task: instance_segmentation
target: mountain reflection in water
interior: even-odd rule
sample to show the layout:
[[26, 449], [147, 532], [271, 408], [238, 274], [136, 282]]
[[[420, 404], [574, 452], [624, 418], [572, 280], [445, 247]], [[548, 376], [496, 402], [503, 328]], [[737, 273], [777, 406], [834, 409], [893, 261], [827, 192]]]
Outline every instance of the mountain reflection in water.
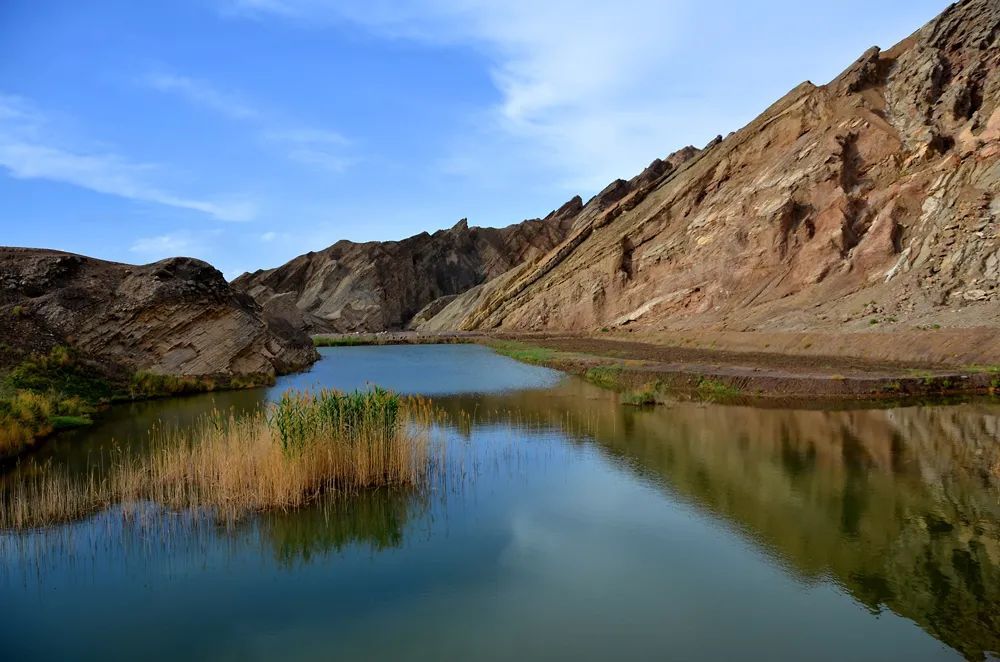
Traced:
[[[215, 590], [270, 578], [278, 592], [336, 612], [347, 628], [353, 600], [366, 604], [406, 597], [407, 615], [434, 618], [437, 611], [422, 601], [434, 585], [446, 587], [453, 599], [482, 600], [494, 611], [503, 609], [491, 591], [499, 591], [510, 527], [537, 501], [553, 496], [544, 517], [565, 517], [587, 528], [562, 532], [565, 546], [550, 550], [567, 566], [539, 567], [534, 584], [547, 595], [545, 573], [584, 572], [571, 584], [581, 590], [607, 562], [597, 555], [578, 571], [568, 560], [587, 551], [593, 532], [601, 541], [618, 536], [623, 550], [654, 544], [646, 553], [663, 556], [616, 578], [623, 603], [609, 603], [608, 609], [636, 609], [623, 622], [645, 622], [650, 610], [668, 608], [685, 593], [649, 595], [641, 580], [667, 581], [684, 548], [596, 520], [562, 500], [589, 486], [609, 504], [601, 514], [664, 526], [653, 514], [690, 508], [723, 532], [722, 545], [736, 539], [765, 554], [769, 564], [806, 588], [834, 583], [875, 615], [890, 610], [972, 660], [1000, 650], [1000, 405], [990, 402], [891, 409], [775, 409], [690, 403], [648, 408], [621, 407], [616, 395], [575, 379], [554, 380], [547, 375], [536, 384], [484, 394], [435, 394], [447, 438], [446, 469], [428, 489], [414, 493], [385, 490], [343, 498], [324, 498], [307, 509], [262, 514], [228, 527], [182, 513], [164, 514], [152, 505], [128, 516], [117, 508], [75, 524], [0, 538], [3, 598], [26, 600], [37, 583], [37, 608], [51, 608], [44, 591], [79, 584], [85, 591], [109, 583], [108, 577], [165, 587], [208, 568]], [[90, 431], [61, 437], [3, 479], [13, 481], [47, 464], [84, 475], [122, 445], [141, 452], [145, 432], [156, 421], [182, 426], [210, 408], [258, 408], [277, 391], [259, 390], [139, 404], [115, 409]], [[726, 594], [725, 579], [691, 576], [711, 605]], [[348, 352], [341, 372], [369, 373], [382, 350], [353, 365]], [[520, 627], [528, 612], [498, 615], [497, 628]], [[648, 500], [631, 513], [630, 502], [618, 503], [609, 488]], [[567, 613], [586, 625], [587, 605], [560, 602]], [[344, 596], [319, 592], [328, 574]], [[756, 567], [737, 550], [738, 572]], [[850, 656], [864, 641], [827, 652]], [[633, 639], [634, 654], [649, 652], [639, 645], [654, 640]], [[321, 372], [324, 385], [350, 388], [352, 383], [332, 382]], [[510, 367], [505, 377], [512, 384], [522, 374]], [[419, 352], [406, 355], [420, 371]], [[468, 352], [469, 361], [494, 361]], [[830, 621], [831, 633], [847, 624]]]

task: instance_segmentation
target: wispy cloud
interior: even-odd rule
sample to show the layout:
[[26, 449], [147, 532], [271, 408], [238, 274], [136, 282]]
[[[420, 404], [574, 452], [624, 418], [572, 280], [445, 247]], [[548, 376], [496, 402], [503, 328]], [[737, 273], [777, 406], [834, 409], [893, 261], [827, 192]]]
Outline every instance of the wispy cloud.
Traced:
[[270, 130], [262, 135], [268, 141], [280, 145], [288, 159], [336, 173], [342, 172], [355, 160], [344, 153], [350, 141], [339, 133], [327, 130], [303, 128]]
[[248, 201], [231, 201], [213, 200], [177, 194], [155, 184], [152, 179], [163, 169], [153, 164], [136, 162], [118, 154], [104, 150], [79, 150], [56, 144], [42, 136], [50, 132], [41, 130], [47, 126], [46, 117], [24, 100], [17, 97], [0, 95], [0, 164], [11, 177], [22, 179], [41, 179], [65, 183], [96, 192], [141, 202], [152, 203], [200, 212], [221, 220], [232, 221], [248, 220], [255, 215], [256, 206]]
[[[471, 0], [417, 0], [407, 3], [384, 0], [233, 0], [230, 9], [242, 15], [275, 16], [312, 26], [347, 21], [384, 36], [442, 44], [467, 45], [485, 54], [492, 63], [491, 75], [502, 100], [476, 125], [474, 140], [499, 145], [512, 139], [534, 160], [547, 163], [565, 176], [568, 184], [591, 189], [632, 170], [674, 147], [676, 129], [669, 121], [681, 109], [662, 79], [662, 65], [678, 55], [676, 33], [689, 0], [623, 0], [613, 3], [600, 2], [580, 3], [576, 0], [478, 2]], [[703, 134], [719, 121], [717, 117], [705, 117]], [[626, 22], [627, 29], [610, 29]], [[470, 149], [466, 138], [460, 150]]]
[[178, 255], [195, 247], [195, 243], [187, 233], [173, 233], [155, 236], [139, 238], [132, 243], [128, 250], [143, 257], [155, 259]]
[[221, 114], [235, 119], [248, 120], [258, 119], [262, 116], [260, 112], [233, 94], [221, 91], [204, 81], [184, 76], [164, 73], [157, 73], [146, 76], [145, 83], [150, 87], [159, 91], [179, 95], [191, 103], [205, 107]]
[[[234, 93], [222, 90], [207, 81], [175, 74], [156, 73], [147, 76], [142, 80], [145, 85], [160, 92], [176, 95], [188, 103], [207, 109], [227, 118], [246, 122], [252, 126], [259, 139], [282, 153], [288, 160], [336, 173], [343, 171], [355, 160], [345, 154], [345, 149], [351, 142], [338, 132], [327, 129], [304, 126], [280, 118], [277, 114], [260, 109]], [[277, 11], [276, 3], [266, 2], [260, 6], [269, 11]]]

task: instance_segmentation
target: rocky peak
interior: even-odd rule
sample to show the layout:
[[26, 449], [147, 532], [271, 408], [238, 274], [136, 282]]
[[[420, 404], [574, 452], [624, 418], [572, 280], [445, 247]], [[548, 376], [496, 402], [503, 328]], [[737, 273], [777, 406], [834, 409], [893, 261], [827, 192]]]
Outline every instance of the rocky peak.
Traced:
[[542, 219], [530, 220], [503, 228], [469, 227], [467, 219], [462, 219], [450, 229], [429, 234], [425, 232], [400, 241], [364, 243], [340, 242], [322, 252], [297, 257], [279, 268], [243, 275], [234, 281], [234, 286], [253, 297], [268, 311], [295, 326], [318, 332], [375, 331], [404, 328], [417, 313], [439, 298], [459, 294], [526, 262], [534, 260], [547, 253], [564, 239], [582, 206], [581, 198], [575, 197]]

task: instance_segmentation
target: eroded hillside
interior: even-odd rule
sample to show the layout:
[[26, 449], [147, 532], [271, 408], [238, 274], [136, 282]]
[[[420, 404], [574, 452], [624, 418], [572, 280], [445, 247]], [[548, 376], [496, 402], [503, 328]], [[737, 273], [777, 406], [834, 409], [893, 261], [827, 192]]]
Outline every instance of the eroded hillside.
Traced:
[[322, 251], [305, 254], [278, 268], [245, 274], [234, 281], [234, 286], [247, 292], [273, 314], [312, 332], [376, 331], [403, 328], [416, 316], [422, 321], [440, 310], [432, 305], [442, 297], [460, 294], [521, 264], [539, 259], [564, 239], [582, 207], [582, 200], [574, 198], [545, 218], [527, 221], [500, 229], [469, 227], [465, 219], [448, 230], [420, 234], [401, 241], [356, 243], [343, 240]]
[[581, 209], [569, 237], [542, 260], [522, 265], [448, 303], [423, 329], [595, 331], [599, 328], [757, 330], [841, 330], [925, 326], [970, 327], [1000, 323], [1000, 240], [997, 233], [1000, 214], [1000, 4], [992, 0], [964, 0], [889, 51], [871, 48], [827, 86], [802, 83], [740, 131], [715, 141], [701, 151], [688, 150], [675, 168], [658, 161], [631, 182], [616, 182]]

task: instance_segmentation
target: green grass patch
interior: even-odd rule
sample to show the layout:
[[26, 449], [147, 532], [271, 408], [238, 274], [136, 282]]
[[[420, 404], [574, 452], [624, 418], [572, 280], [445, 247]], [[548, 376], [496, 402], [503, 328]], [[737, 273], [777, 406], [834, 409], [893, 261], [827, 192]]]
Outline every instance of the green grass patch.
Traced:
[[180, 377], [143, 371], [136, 372], [127, 380], [112, 383], [68, 348], [57, 346], [46, 354], [30, 356], [0, 378], [0, 459], [18, 454], [38, 439], [57, 431], [91, 424], [91, 417], [100, 407], [115, 401], [144, 399], [210, 391], [218, 387], [245, 388], [274, 384], [273, 376], [266, 374], [241, 375], [220, 383], [209, 377]]
[[585, 374], [585, 378], [596, 385], [606, 388], [613, 389], [618, 389], [622, 387], [621, 378], [623, 370], [621, 366], [597, 366], [587, 370]]
[[973, 364], [963, 367], [966, 371], [978, 373], [983, 373], [1000, 374], [1000, 365], [987, 365]]
[[111, 398], [112, 390], [107, 381], [77, 360], [76, 356], [66, 347], [57, 346], [46, 355], [34, 356], [24, 361], [9, 372], [0, 389], [7, 392], [26, 391], [57, 394], [60, 399], [75, 397], [87, 402], [94, 403]]
[[111, 396], [111, 388], [108, 383], [79, 361], [71, 351], [64, 347], [55, 347], [47, 354], [33, 356], [16, 366], [0, 380], [0, 458], [13, 456], [21, 452], [36, 440], [57, 430], [87, 424], [99, 405]]
[[216, 388], [216, 383], [213, 379], [205, 377], [183, 376], [168, 375], [146, 371], [137, 371], [130, 379], [127, 390], [129, 399], [144, 399], [205, 392], [211, 391]]
[[699, 382], [697, 388], [699, 394], [710, 397], [725, 398], [735, 397], [741, 395], [741, 390], [720, 380], [711, 378], [703, 377]]
[[534, 364], [545, 365], [554, 359], [557, 353], [553, 350], [530, 345], [524, 343], [513, 341], [498, 341], [490, 344], [490, 345], [497, 353], [522, 362]]

